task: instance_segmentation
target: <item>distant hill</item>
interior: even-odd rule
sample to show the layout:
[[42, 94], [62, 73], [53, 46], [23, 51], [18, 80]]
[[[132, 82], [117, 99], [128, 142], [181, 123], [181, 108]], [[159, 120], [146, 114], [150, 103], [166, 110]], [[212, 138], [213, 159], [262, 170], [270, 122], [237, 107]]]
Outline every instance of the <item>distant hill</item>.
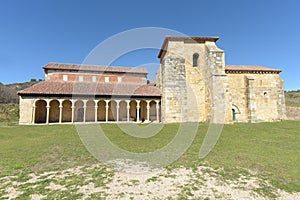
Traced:
[[18, 103], [18, 97], [17, 92], [33, 85], [37, 83], [42, 80], [31, 79], [31, 81], [22, 83], [4, 84], [3, 85], [0, 81], [0, 104], [14, 104]]
[[300, 107], [300, 90], [295, 90], [297, 91], [291, 91], [285, 92], [285, 98], [286, 106], [293, 107]]

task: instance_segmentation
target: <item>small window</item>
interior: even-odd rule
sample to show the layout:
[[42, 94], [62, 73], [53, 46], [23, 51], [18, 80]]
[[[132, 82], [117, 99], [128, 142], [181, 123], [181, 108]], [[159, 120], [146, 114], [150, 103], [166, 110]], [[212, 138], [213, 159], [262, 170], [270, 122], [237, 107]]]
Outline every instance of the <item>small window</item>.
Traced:
[[63, 75], [63, 81], [68, 81], [68, 75]]
[[92, 82], [96, 82], [96, 76], [92, 76]]
[[105, 77], [105, 82], [108, 83], [109, 81], [109, 77]]
[[83, 76], [79, 76], [79, 82], [83, 82]]
[[118, 77], [118, 83], [121, 83], [122, 81], [122, 77]]
[[199, 54], [195, 53], [194, 55], [193, 53], [193, 67], [197, 67], [198, 66], [198, 62]]

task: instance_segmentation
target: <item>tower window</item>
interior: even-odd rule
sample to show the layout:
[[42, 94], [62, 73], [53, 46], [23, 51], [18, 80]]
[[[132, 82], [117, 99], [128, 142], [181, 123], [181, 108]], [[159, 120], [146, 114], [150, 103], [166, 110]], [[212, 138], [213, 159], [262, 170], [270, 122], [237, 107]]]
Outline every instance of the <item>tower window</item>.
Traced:
[[118, 83], [121, 83], [122, 81], [122, 77], [118, 77]]
[[68, 75], [63, 75], [63, 81], [68, 81]]
[[83, 82], [83, 76], [79, 76], [79, 78], [78, 76], [79, 82]]
[[199, 54], [195, 53], [194, 55], [193, 53], [193, 67], [197, 67], [198, 66], [198, 62]]

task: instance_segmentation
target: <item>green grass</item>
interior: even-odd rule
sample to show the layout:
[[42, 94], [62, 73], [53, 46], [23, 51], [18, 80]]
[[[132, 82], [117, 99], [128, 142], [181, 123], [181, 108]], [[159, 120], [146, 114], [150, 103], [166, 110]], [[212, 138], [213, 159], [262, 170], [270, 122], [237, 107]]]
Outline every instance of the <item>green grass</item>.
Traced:
[[[193, 143], [185, 153], [175, 162], [167, 168], [171, 169], [182, 166], [194, 168], [200, 165], [208, 165], [216, 169], [222, 168], [224, 178], [234, 178], [250, 170], [258, 176], [270, 180], [273, 185], [290, 192], [295, 191], [300, 192], [300, 121], [285, 121], [274, 123], [244, 124], [225, 125], [223, 131], [217, 144], [211, 153], [204, 160], [199, 160], [198, 156], [201, 144], [208, 128], [209, 124], [200, 124], [198, 131]], [[20, 180], [24, 180], [28, 179], [28, 174], [32, 172], [40, 173], [44, 171], [57, 170], [61, 170], [76, 166], [88, 166], [97, 162], [86, 150], [82, 144], [77, 133], [74, 125], [43, 125], [39, 126], [18, 126], [0, 127], [0, 177], [11, 175], [17, 175]], [[135, 138], [124, 133], [114, 124], [102, 124], [101, 127], [114, 144], [124, 149], [135, 152], [149, 152], [162, 147], [166, 145], [175, 135], [179, 126], [178, 124], [171, 124], [165, 125], [162, 131], [149, 139]]]

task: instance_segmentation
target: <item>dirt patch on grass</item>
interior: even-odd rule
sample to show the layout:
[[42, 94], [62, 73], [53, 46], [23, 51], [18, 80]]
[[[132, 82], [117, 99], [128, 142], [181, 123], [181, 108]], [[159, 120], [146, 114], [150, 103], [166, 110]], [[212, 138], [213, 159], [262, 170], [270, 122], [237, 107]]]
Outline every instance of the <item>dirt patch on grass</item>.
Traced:
[[117, 172], [105, 166], [97, 164], [98, 165], [76, 167], [61, 171], [55, 171], [45, 172], [41, 174], [29, 174], [27, 179], [23, 181], [19, 181], [18, 177], [12, 176], [4, 177], [0, 179], [0, 198], [9, 199], [20, 198], [41, 199], [45, 198], [50, 199], [97, 199], [101, 198], [108, 199], [178, 199], [182, 198], [189, 199], [214, 199], [218, 198], [223, 199], [266, 199], [270, 198], [283, 199], [300, 199], [300, 193], [291, 194], [273, 187], [267, 180], [260, 178], [250, 173], [247, 175], [243, 174], [233, 179], [226, 179], [224, 175], [225, 172], [221, 169], [217, 170], [206, 166], [200, 166], [195, 169], [177, 168], [169, 171], [165, 169], [156, 169], [146, 173], [134, 174]]

